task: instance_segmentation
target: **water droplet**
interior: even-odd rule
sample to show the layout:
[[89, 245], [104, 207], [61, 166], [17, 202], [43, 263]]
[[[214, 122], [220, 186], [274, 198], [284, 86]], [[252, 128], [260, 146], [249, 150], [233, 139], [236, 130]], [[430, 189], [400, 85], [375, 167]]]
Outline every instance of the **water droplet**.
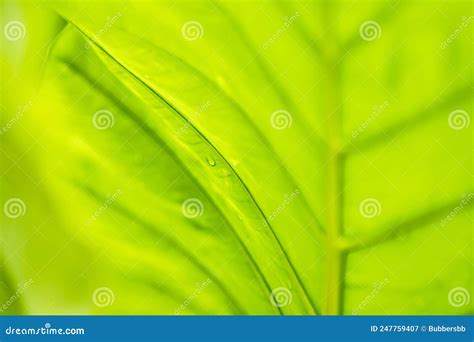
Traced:
[[206, 159], [209, 165], [213, 167], [216, 165], [216, 161], [211, 157], [207, 157]]

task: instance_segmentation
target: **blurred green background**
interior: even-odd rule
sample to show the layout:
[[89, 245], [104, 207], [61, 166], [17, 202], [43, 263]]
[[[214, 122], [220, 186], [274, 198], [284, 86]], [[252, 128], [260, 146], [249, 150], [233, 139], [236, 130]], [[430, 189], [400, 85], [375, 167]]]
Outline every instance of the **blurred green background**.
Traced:
[[415, 314], [473, 314], [472, 144], [474, 11], [472, 1], [315, 1], [2, 1], [0, 171], [1, 228], [0, 309], [2, 314]]

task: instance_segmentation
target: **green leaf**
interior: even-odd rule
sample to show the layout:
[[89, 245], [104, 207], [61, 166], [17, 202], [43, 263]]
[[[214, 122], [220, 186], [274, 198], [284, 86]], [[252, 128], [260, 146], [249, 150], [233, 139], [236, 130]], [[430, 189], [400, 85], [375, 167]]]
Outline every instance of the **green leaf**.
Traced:
[[[201, 1], [119, 2], [47, 1], [48, 6], [67, 24], [53, 42], [34, 107], [24, 123], [36, 141], [34, 152], [19, 147], [19, 154], [28, 153], [32, 161], [20, 169], [35, 170], [30, 189], [13, 186], [2, 192], [2, 199], [17, 197], [27, 199], [27, 213], [17, 220], [6, 217], [4, 244], [5, 265], [19, 281], [31, 278], [35, 284], [23, 295], [24, 313], [182, 314], [472, 314], [472, 304], [452, 305], [451, 290], [460, 287], [472, 294], [472, 125], [460, 128], [447, 119], [453, 111], [466, 120], [472, 115], [472, 50], [468, 50], [473, 25], [461, 23], [473, 13], [468, 1], [443, 2], [329, 1]], [[461, 25], [464, 29], [444, 48], [441, 44]], [[45, 222], [55, 222], [40, 236], [34, 228]], [[367, 22], [375, 27], [376, 38], [363, 29]], [[11, 261], [13, 253], [20, 253], [25, 263]], [[27, 235], [28, 249], [20, 242]], [[13, 170], [6, 176], [17, 180]]]

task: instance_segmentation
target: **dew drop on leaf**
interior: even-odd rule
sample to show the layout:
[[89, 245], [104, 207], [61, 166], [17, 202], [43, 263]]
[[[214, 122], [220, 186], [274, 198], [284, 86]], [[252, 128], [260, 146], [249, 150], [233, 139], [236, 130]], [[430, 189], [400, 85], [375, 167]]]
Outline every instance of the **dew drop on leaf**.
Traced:
[[216, 160], [215, 162], [214, 158], [210, 157], [206, 157], [206, 159], [209, 165], [213, 167], [216, 165]]

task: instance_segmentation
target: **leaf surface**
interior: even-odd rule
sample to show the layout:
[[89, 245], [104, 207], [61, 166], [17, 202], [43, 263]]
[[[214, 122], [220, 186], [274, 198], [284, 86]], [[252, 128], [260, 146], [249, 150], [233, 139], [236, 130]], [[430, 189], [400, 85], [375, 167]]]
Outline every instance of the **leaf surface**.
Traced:
[[[446, 299], [450, 290], [460, 285], [472, 291], [472, 153], [472, 126], [456, 131], [448, 125], [448, 114], [460, 108], [472, 114], [472, 52], [469, 27], [444, 50], [439, 45], [459, 24], [462, 16], [473, 12], [468, 2], [405, 3], [374, 1], [269, 2], [211, 1], [110, 2], [48, 1], [48, 5], [67, 23], [52, 47], [30, 127], [40, 127], [37, 137], [46, 152], [37, 157], [38, 172], [45, 177], [43, 188], [65, 238], [52, 241], [56, 247], [51, 260], [80, 267], [81, 276], [66, 287], [84, 287], [75, 297], [76, 306], [59, 310], [63, 313], [83, 313], [224, 314], [444, 314], [473, 312], [471, 307], [455, 308]], [[114, 305], [99, 308], [90, 301], [92, 292], [103, 285], [114, 291]], [[56, 304], [38, 305], [40, 292], [30, 292], [30, 313], [58, 313]], [[364, 40], [359, 30], [362, 22], [377, 21], [382, 33], [373, 41]], [[77, 252], [63, 256], [62, 250], [77, 242], [84, 247], [84, 261], [76, 264]], [[93, 115], [106, 110], [114, 126], [99, 130]], [[273, 306], [272, 291], [284, 288], [291, 302]], [[184, 29], [190, 21], [199, 23], [202, 36], [194, 41]], [[183, 210], [183, 204], [191, 198], [201, 212], [194, 218]], [[53, 281], [41, 269], [33, 274], [41, 285]], [[289, 126], [282, 129], [271, 115], [283, 112]], [[465, 198], [469, 199], [446, 225], [440, 224]], [[362, 204], [368, 199], [375, 199], [375, 217]]]

